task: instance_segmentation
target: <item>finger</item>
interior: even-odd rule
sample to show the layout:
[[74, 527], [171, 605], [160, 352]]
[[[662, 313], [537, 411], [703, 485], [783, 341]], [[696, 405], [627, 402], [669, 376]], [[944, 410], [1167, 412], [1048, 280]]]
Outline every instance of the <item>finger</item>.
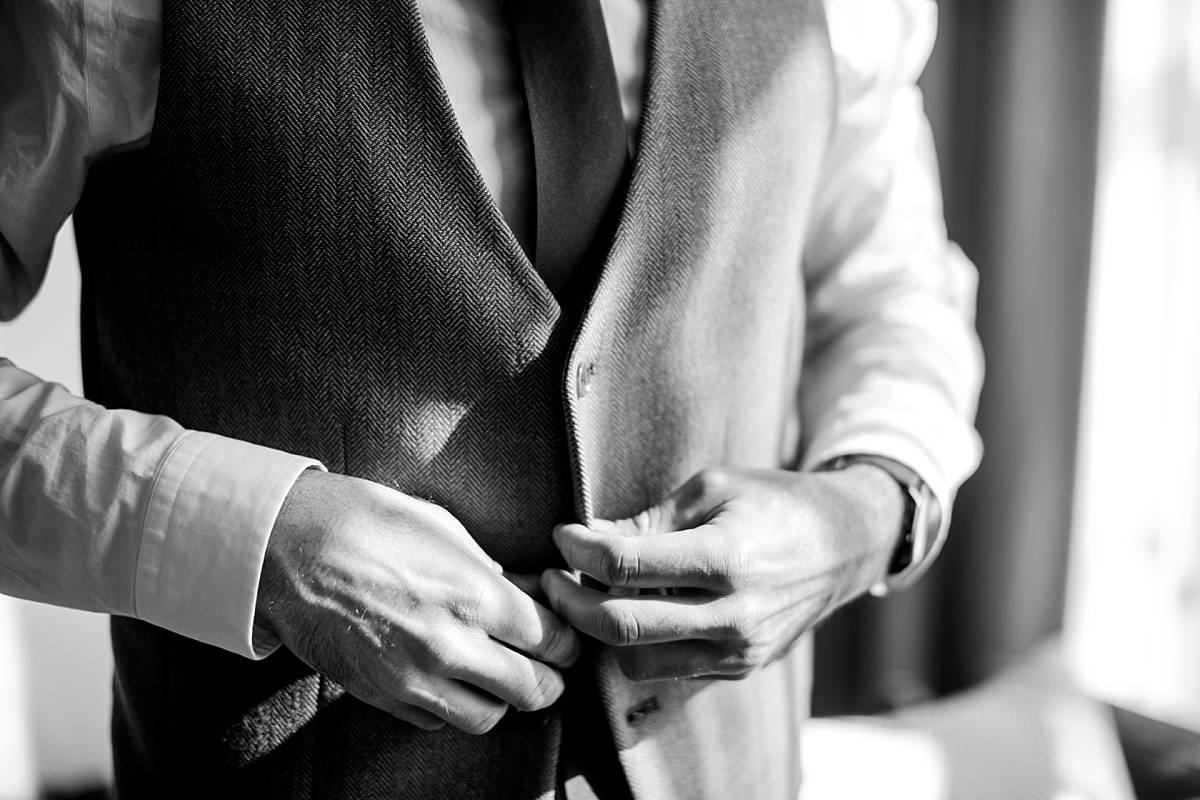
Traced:
[[540, 575], [536, 574], [524, 574], [505, 571], [504, 576], [518, 588], [537, 602], [544, 604], [546, 599], [540, 584]]
[[394, 716], [425, 731], [435, 731], [444, 728], [447, 723], [434, 715], [418, 707], [408, 704], [395, 704], [386, 709]]
[[485, 638], [481, 638], [482, 649], [466, 658], [455, 659], [460, 665], [449, 670], [448, 675], [478, 688], [523, 711], [533, 711], [548, 707], [558, 700], [565, 687], [561, 674], [553, 668]]
[[729, 550], [713, 525], [682, 531], [675, 531], [642, 536], [632, 536], [619, 533], [619, 525], [586, 527], [576, 524], [560, 526], [554, 530], [555, 542], [569, 565], [608, 586], [623, 588], [693, 588], [721, 591], [729, 589], [732, 574], [738, 567], [736, 553]]
[[508, 704], [490, 695], [452, 679], [435, 679], [428, 687], [411, 689], [407, 702], [466, 733], [478, 735], [488, 732], [498, 724], [508, 710]]
[[732, 652], [715, 642], [693, 640], [659, 644], [645, 645], [616, 649], [616, 657], [623, 674], [632, 681], [709, 678], [722, 679], [736, 679], [744, 677], [754, 670], [757, 665], [752, 658], [743, 653]]
[[553, 608], [579, 631], [604, 643], [617, 647], [692, 639], [723, 639], [731, 627], [723, 617], [725, 603], [703, 596], [613, 596], [580, 584], [577, 579], [562, 570], [552, 569], [543, 573], [543, 585]]
[[483, 629], [494, 638], [532, 657], [564, 668], [572, 665], [578, 657], [580, 648], [578, 637], [575, 631], [546, 607], [519, 590], [511, 584], [505, 583], [506, 591], [502, 592], [501, 599], [492, 605], [482, 625]]

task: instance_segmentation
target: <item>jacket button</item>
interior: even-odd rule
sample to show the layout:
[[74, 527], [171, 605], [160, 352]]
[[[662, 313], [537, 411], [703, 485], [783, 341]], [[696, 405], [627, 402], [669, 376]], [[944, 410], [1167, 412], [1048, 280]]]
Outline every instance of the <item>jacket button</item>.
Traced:
[[598, 368], [595, 362], [587, 362], [579, 366], [577, 372], [577, 396], [581, 399], [586, 397], [593, 391], [596, 376], [598, 372]]
[[626, 720], [628, 724], [633, 725], [639, 723], [652, 713], [660, 709], [660, 705], [657, 697], [651, 697], [631, 708], [626, 714]]

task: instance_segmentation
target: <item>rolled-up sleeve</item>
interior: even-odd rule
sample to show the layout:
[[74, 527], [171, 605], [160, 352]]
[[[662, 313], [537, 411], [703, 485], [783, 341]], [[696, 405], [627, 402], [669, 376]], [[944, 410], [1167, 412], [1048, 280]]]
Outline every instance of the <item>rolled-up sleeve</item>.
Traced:
[[[187, 430], [166, 417], [99, 407], [0, 358], [0, 592], [30, 600], [137, 618], [249, 657], [265, 656], [277, 644], [253, 623], [263, 555], [279, 509], [300, 471], [321, 466], [313, 460], [218, 436]], [[149, 135], [153, 120], [159, 39], [159, 0], [81, 1], [22, 0], [0, 3], [0, 319], [12, 319], [29, 303], [43, 281], [55, 235], [78, 201], [90, 161], [119, 149], [138, 146]]]
[[35, 601], [138, 618], [195, 639], [250, 657], [266, 655], [276, 643], [254, 628], [255, 601], [266, 545], [279, 510], [296, 477], [305, 469], [321, 467], [315, 461], [228, 438], [186, 430], [166, 417], [101, 408], [0, 358], [0, 592]]
[[947, 512], [958, 485], [976, 469], [982, 448], [972, 423], [982, 376], [982, 356], [973, 325], [976, 271], [961, 251], [947, 239], [931, 134], [916, 81], [930, 53], [936, 28], [936, 4], [930, 0], [831, 0], [827, 5], [839, 92], [835, 127], [810, 225], [804, 271], [808, 294], [808, 324], [801, 404], [805, 435], [804, 467], [812, 467], [841, 454], [868, 453], [886, 456], [909, 466], [922, 476]]

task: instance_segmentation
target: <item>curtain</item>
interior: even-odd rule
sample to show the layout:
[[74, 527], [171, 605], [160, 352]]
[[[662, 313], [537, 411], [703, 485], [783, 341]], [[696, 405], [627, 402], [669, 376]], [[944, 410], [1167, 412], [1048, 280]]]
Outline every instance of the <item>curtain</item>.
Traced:
[[977, 423], [986, 447], [982, 466], [958, 495], [948, 544], [932, 570], [914, 589], [880, 600], [866, 597], [840, 612], [817, 633], [816, 714], [875, 713], [974, 685], [1061, 627], [1071, 518], [1084, 329], [1092, 232], [1104, 3], [1093, 0], [941, 0], [939, 39], [922, 84], [938, 150], [949, 231], [980, 270], [978, 325], [988, 367]]

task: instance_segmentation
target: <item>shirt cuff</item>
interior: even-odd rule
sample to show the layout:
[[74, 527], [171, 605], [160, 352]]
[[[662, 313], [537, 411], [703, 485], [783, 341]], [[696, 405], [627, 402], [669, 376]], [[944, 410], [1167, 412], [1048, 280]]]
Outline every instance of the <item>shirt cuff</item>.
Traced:
[[310, 468], [325, 469], [318, 461], [211, 434], [189, 431], [180, 437], [164, 459], [153, 484], [142, 533], [135, 580], [134, 612], [141, 619], [193, 639], [254, 659], [264, 658], [280, 645], [272, 634], [254, 625], [257, 594], [267, 543], [282, 504], [299, 474]]
[[[967, 425], [961, 428], [961, 441], [955, 442], [957, 458], [949, 459], [936, 455], [919, 439], [905, 433], [903, 428], [862, 420], [828, 431], [809, 444], [801, 464], [801, 470], [810, 470], [823, 463], [843, 455], [868, 454], [889, 458], [913, 470], [925, 482], [938, 505], [942, 516], [930, 560], [935, 557], [948, 532], [953, 502], [959, 485], [978, 463], [980, 449], [977, 438]], [[943, 428], [943, 438], [947, 429]]]

